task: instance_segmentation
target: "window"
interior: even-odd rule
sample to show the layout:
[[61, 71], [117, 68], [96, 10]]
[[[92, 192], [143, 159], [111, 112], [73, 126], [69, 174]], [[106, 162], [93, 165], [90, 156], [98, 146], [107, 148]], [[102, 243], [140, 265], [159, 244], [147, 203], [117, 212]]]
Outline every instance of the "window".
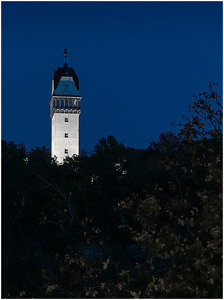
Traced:
[[65, 133], [65, 138], [68, 138], [68, 133]]
[[65, 149], [65, 154], [68, 154], [68, 149]]
[[68, 122], [68, 118], [65, 118], [65, 122]]

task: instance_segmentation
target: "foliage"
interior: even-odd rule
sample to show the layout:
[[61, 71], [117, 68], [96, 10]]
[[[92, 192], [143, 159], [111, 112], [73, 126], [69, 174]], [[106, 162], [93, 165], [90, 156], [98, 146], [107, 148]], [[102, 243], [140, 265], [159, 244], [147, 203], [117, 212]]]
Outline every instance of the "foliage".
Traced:
[[[98, 141], [91, 156], [67, 158], [62, 165], [58, 165], [45, 147], [32, 149], [28, 153], [23, 144], [17, 145], [11, 142], [2, 141], [2, 272], [2, 298], [222, 298], [222, 143], [221, 126], [222, 122], [221, 105], [218, 101], [218, 95], [212, 91], [210, 86], [210, 92], [203, 95], [206, 99], [199, 98], [190, 109], [193, 115], [186, 122], [177, 136], [170, 132], [162, 133], [157, 141], [150, 144], [149, 149], [139, 149], [127, 148], [111, 135]], [[203, 125], [200, 117], [207, 116], [210, 127]], [[210, 104], [213, 99], [217, 105], [217, 110], [212, 110]]]
[[188, 117], [183, 116], [186, 122], [184, 125], [180, 123], [177, 125], [185, 127], [181, 131], [179, 135], [183, 140], [193, 140], [205, 138], [222, 138], [223, 114], [223, 106], [219, 99], [220, 97], [217, 92], [215, 92], [213, 88], [219, 85], [213, 81], [214, 82], [210, 82], [209, 88], [209, 92], [199, 93], [199, 98], [193, 95], [196, 100], [193, 105], [188, 105], [189, 110], [188, 112], [192, 114]]

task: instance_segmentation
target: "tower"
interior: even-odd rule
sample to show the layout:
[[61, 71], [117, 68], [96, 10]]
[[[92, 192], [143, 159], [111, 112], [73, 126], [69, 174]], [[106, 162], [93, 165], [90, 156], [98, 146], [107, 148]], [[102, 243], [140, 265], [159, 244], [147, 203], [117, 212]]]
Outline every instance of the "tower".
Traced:
[[67, 156], [71, 156], [74, 154], [79, 155], [79, 116], [81, 112], [80, 107], [81, 98], [79, 94], [79, 80], [77, 75], [72, 67], [68, 67], [68, 53], [65, 46], [64, 53], [64, 60], [63, 67], [58, 67], [54, 74], [52, 82], [52, 89], [50, 105], [51, 129], [51, 153], [52, 157], [56, 156], [59, 163], [62, 163], [64, 158]]

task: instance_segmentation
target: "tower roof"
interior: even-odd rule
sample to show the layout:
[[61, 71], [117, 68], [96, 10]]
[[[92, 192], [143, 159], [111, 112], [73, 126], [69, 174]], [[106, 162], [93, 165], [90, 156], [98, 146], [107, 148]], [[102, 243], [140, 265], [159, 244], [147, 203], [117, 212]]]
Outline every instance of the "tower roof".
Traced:
[[[75, 90], [73, 90], [73, 93], [79, 93], [79, 80], [77, 75], [72, 67], [68, 67], [67, 59], [68, 53], [66, 46], [65, 45], [64, 54], [64, 60], [63, 67], [58, 67], [56, 71], [54, 73], [54, 91], [56, 92], [57, 88], [62, 77], [72, 77], [73, 80], [75, 85]], [[61, 90], [61, 87], [60, 88]]]
[[64, 67], [58, 67], [56, 71], [54, 73], [54, 90], [56, 90], [62, 76], [71, 77], [73, 78], [77, 91], [79, 91], [79, 80], [77, 75], [72, 67], [68, 67], [65, 63], [63, 66]]

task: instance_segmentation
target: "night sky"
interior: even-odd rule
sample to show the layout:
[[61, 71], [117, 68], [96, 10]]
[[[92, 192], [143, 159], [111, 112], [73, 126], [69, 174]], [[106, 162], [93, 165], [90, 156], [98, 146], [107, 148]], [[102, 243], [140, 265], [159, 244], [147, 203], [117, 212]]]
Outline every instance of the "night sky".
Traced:
[[80, 148], [90, 153], [100, 138], [112, 135], [126, 146], [137, 148], [147, 148], [154, 138], [155, 141], [161, 132], [170, 131], [175, 133], [180, 130], [169, 122], [181, 122], [189, 104], [193, 104], [192, 94], [207, 91], [210, 80], [219, 83], [218, 92], [222, 94], [222, 1], [218, 2], [1, 2], [2, 10], [2, 93], [1, 97], [2, 109], [2, 139], [17, 143], [24, 142], [27, 149], [44, 145], [50, 149], [51, 128], [49, 103], [51, 98], [51, 83], [54, 71], [63, 64], [63, 53], [66, 41], [68, 52], [68, 64], [73, 67], [79, 77], [81, 101], [80, 130]]

